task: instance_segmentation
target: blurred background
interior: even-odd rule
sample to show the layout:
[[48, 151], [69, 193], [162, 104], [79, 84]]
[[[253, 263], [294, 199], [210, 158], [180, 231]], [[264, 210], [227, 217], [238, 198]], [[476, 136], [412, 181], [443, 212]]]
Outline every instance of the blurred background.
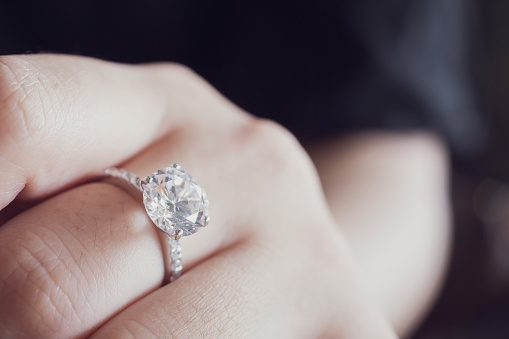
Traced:
[[509, 2], [490, 0], [482, 0], [475, 3], [476, 34], [473, 42], [476, 95], [479, 103], [479, 112], [486, 125], [486, 143], [474, 157], [467, 161], [455, 160], [453, 168], [453, 181], [452, 190], [455, 219], [455, 236], [452, 262], [447, 282], [438, 303], [415, 337], [420, 339], [431, 338], [509, 338], [509, 185], [509, 160], [508, 156], [509, 134], [509, 97], [507, 93], [509, 86]]
[[373, 128], [400, 130], [427, 128], [438, 132], [449, 143], [453, 161], [452, 189], [455, 235], [451, 265], [445, 286], [436, 305], [413, 338], [509, 338], [509, 157], [506, 150], [509, 140], [509, 2], [490, 0], [390, 0], [323, 1], [312, 5], [306, 1], [270, 1], [242, 2], [228, 0], [217, 2], [145, 0], [142, 5], [139, 1], [0, 1], [0, 54], [35, 52], [55, 52], [85, 55], [121, 62], [177, 61], [190, 66], [241, 107], [252, 113], [278, 120], [303, 139]]

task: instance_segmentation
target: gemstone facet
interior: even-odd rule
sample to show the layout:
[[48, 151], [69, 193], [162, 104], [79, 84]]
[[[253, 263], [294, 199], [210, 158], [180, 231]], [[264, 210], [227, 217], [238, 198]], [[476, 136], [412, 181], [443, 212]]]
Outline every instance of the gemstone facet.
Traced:
[[143, 192], [143, 200], [147, 213], [156, 226], [171, 236], [174, 236], [181, 231], [183, 236], [187, 236], [195, 233], [198, 228], [206, 226], [209, 220], [208, 213], [208, 200], [205, 191], [198, 183], [196, 179], [179, 168], [177, 164], [175, 166], [162, 169], [155, 172], [144, 180], [141, 185]]

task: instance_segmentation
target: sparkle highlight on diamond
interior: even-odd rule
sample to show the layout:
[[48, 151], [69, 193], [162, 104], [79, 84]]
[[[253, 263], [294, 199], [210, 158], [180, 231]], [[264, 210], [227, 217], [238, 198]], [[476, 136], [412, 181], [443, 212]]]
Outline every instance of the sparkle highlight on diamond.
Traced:
[[181, 236], [187, 236], [195, 233], [198, 229], [207, 225], [209, 219], [208, 212], [208, 200], [205, 191], [198, 183], [195, 178], [179, 168], [178, 164], [174, 166], [162, 169], [155, 172], [142, 181], [141, 186], [143, 193], [143, 199], [144, 205], [149, 216], [156, 226], [173, 237], [181, 231]]

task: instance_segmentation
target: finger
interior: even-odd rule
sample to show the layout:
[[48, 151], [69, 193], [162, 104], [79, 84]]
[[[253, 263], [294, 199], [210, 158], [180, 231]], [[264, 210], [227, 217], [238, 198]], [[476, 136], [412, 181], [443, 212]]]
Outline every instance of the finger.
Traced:
[[[4, 306], [5, 324], [15, 324], [18, 331], [28, 331], [28, 335], [45, 331], [50, 338], [65, 327], [64, 336], [87, 334], [113, 314], [162, 283], [164, 272], [163, 257], [155, 227], [150, 223], [143, 207], [123, 191], [115, 188], [115, 194], [104, 192], [82, 192], [91, 187], [113, 187], [106, 184], [96, 184], [72, 189], [12, 219], [0, 229], [0, 238], [4, 267], [0, 267], [1, 281], [5, 281], [5, 286], [0, 291], [7, 293], [5, 305], [19, 305], [18, 310]], [[162, 139], [130, 162], [131, 166], [140, 166], [140, 173], [151, 172], [161, 164], [167, 165], [171, 159], [179, 159], [190, 166], [204, 186], [211, 200], [211, 213], [214, 219], [210, 226], [189, 239], [189, 247], [184, 246], [184, 265], [188, 268], [248, 235], [261, 220], [266, 218], [262, 201], [252, 197], [266, 195], [275, 185], [266, 178], [271, 177], [275, 182], [296, 181], [295, 187], [299, 189], [308, 180], [294, 177], [300, 170], [288, 172], [289, 160], [282, 157], [292, 155], [286, 148], [279, 146], [271, 129], [257, 125], [236, 131], [244, 137], [232, 143], [230, 134], [221, 134], [216, 138], [192, 138], [194, 133], [204, 132], [198, 128], [189, 134], [182, 132]], [[299, 219], [287, 214], [270, 217], [275, 224]], [[150, 236], [144, 233], [139, 240], [138, 230], [144, 225], [150, 229]], [[284, 196], [273, 197], [274, 202], [288, 205]], [[43, 295], [38, 299], [16, 299], [24, 295]], [[261, 147], [257, 144], [260, 138], [274, 141]], [[306, 206], [315, 208], [319, 203], [312, 199]], [[239, 227], [240, 220], [247, 220], [250, 227]], [[118, 235], [124, 227], [127, 234]], [[41, 324], [49, 324], [48, 328], [41, 328]], [[128, 251], [132, 245], [136, 251]], [[84, 287], [77, 282], [86, 282]], [[245, 174], [238, 177], [237, 172]], [[129, 199], [118, 195], [127, 195]]]
[[[323, 270], [327, 266], [319, 262], [313, 267], [308, 267], [306, 256], [313, 255], [302, 250], [298, 253], [273, 248], [265, 242], [251, 239], [246, 241], [241, 241], [196, 267], [180, 279], [155, 291], [126, 309], [99, 329], [92, 337], [96, 338], [209, 338], [213, 337], [258, 338], [269, 336], [275, 338], [315, 338], [319, 337], [342, 338], [396, 338], [387, 323], [361, 298], [349, 265], [337, 268], [344, 277], [340, 280], [334, 277], [338, 272]], [[332, 292], [339, 287], [344, 292], [340, 298]], [[341, 286], [333, 285], [339, 281]], [[288, 261], [290, 255], [294, 261]]]
[[148, 218], [139, 203], [121, 189], [105, 183], [96, 183], [75, 188], [49, 200], [15, 217], [0, 228], [0, 319], [0, 337], [41, 337], [48, 338], [86, 336], [107, 319], [133, 301], [160, 286], [164, 275], [164, 263], [159, 239], [154, 226], [150, 224]]
[[[158, 138], [188, 123], [220, 124], [222, 115], [234, 111], [234, 107], [203, 81], [182, 66], [173, 65], [136, 67], [110, 63], [82, 57], [55, 55], [33, 55], [29, 56], [0, 56], [0, 171], [4, 180], [0, 185], [0, 209], [10, 202], [21, 190], [25, 198], [33, 198], [51, 193], [79, 180], [89, 178], [103, 169], [130, 157]], [[205, 113], [219, 106], [221, 107], [213, 118]], [[240, 120], [241, 115], [236, 112], [235, 117]]]

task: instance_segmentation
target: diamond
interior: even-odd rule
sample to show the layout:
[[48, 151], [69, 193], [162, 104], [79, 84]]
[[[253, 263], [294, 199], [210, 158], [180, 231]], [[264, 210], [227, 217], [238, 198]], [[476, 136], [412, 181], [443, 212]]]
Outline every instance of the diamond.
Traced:
[[152, 176], [147, 177], [142, 184], [143, 194], [143, 200], [147, 213], [156, 226], [171, 236], [175, 236], [180, 229], [184, 237], [195, 233], [198, 228], [206, 226], [208, 222], [208, 200], [205, 191], [198, 183], [196, 179], [182, 170], [176, 165], [153, 172]]

